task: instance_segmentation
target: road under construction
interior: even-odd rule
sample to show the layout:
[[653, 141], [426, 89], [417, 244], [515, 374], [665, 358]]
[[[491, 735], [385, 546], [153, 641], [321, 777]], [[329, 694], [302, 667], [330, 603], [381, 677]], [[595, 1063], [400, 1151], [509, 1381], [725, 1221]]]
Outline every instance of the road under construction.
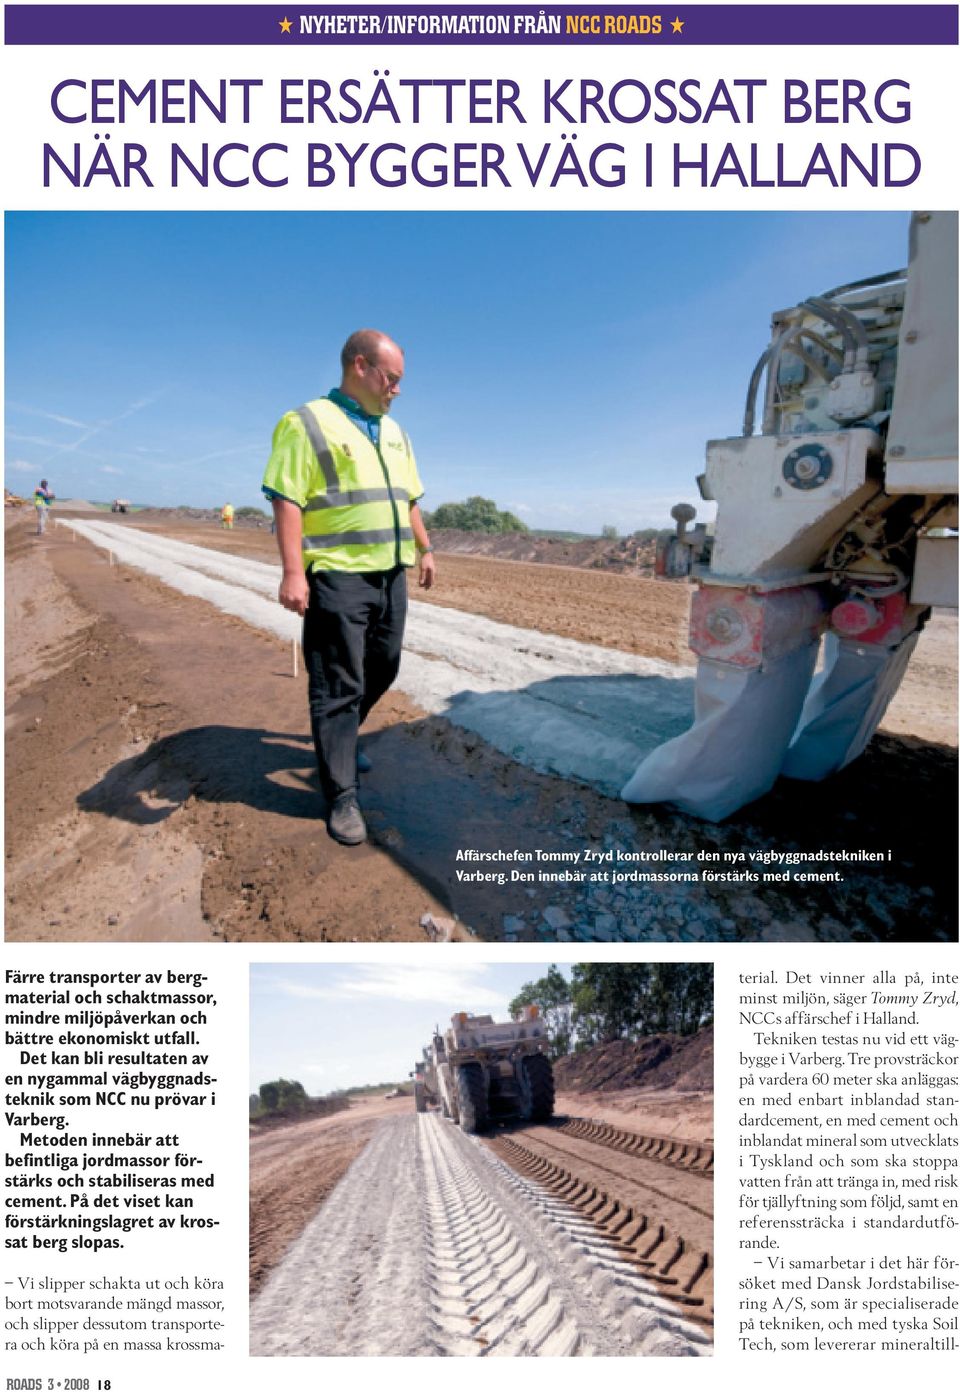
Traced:
[[433, 1111], [413, 1115], [408, 1101], [378, 1123], [372, 1137], [263, 1283], [251, 1307], [251, 1351], [254, 1355], [705, 1356], [713, 1351], [713, 1153], [711, 1143], [649, 1135], [590, 1118], [559, 1118], [551, 1125], [501, 1129], [485, 1139], [467, 1135]]

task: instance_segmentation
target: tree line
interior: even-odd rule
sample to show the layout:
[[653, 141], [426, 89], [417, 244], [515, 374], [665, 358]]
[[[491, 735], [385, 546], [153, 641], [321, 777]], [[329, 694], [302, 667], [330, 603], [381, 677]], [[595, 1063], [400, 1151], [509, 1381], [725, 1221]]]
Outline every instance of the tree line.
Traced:
[[480, 496], [473, 496], [462, 502], [441, 503], [433, 512], [424, 514], [425, 524], [431, 529], [447, 529], [480, 532], [490, 534], [525, 533], [529, 530], [525, 524], [511, 512], [499, 509], [494, 501]]
[[659, 963], [641, 964], [607, 963], [575, 963], [570, 981], [553, 965], [541, 979], [526, 983], [510, 1004], [511, 1015], [532, 1004], [538, 1005], [547, 1027], [553, 1054], [557, 1057], [617, 1039], [635, 1040], [647, 1035], [664, 1033], [691, 1035], [713, 1019], [713, 965], [708, 963]]
[[260, 1085], [259, 1091], [250, 1095], [250, 1116], [297, 1113], [307, 1110], [309, 1099], [301, 1082], [281, 1078]]

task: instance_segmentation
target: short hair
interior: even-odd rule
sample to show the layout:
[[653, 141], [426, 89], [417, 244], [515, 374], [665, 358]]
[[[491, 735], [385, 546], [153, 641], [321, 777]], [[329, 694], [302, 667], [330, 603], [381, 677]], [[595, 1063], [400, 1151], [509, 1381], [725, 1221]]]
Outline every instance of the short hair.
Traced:
[[41, 479], [40, 484], [41, 487], [47, 487], [49, 482], [45, 479]]
[[393, 341], [383, 332], [371, 329], [361, 329], [351, 334], [341, 350], [341, 366], [345, 373], [358, 355], [363, 357], [376, 366], [376, 357], [382, 344]]

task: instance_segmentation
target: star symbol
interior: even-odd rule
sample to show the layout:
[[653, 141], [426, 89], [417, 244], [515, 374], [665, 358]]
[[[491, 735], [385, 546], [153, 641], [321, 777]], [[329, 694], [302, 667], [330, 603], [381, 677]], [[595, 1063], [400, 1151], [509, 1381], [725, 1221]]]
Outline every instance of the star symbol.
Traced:
[[279, 22], [281, 33], [290, 34], [292, 30], [292, 21], [285, 17]]
[[672, 31], [675, 34], [681, 34], [682, 32], [685, 21], [680, 20], [679, 18], [675, 18], [671, 23]]

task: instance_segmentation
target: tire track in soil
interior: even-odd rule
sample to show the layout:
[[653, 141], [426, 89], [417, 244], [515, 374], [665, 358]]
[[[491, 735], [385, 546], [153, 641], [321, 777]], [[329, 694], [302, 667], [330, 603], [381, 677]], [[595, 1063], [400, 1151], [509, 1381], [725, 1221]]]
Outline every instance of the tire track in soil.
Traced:
[[541, 1155], [588, 1177], [595, 1177], [609, 1190], [611, 1179], [618, 1187], [617, 1192], [631, 1193], [635, 1190], [657, 1196], [663, 1219], [669, 1227], [685, 1233], [693, 1242], [702, 1239], [710, 1246], [713, 1220], [713, 1178], [682, 1170], [674, 1172], [658, 1161], [635, 1157], [619, 1159], [617, 1153], [594, 1142], [579, 1139], [547, 1127], [537, 1127], [518, 1133], [514, 1139], [534, 1154]]
[[675, 1137], [668, 1137], [631, 1132], [591, 1118], [567, 1117], [562, 1120], [558, 1118], [557, 1130], [566, 1134], [581, 1137], [614, 1150], [654, 1160], [660, 1163], [698, 1174], [712, 1176], [714, 1168], [714, 1156], [712, 1143], [690, 1141]]
[[683, 1319], [661, 1294], [618, 1257], [592, 1227], [516, 1174], [481, 1143], [431, 1113], [385, 1121], [267, 1283], [250, 1310], [252, 1355], [468, 1355], [703, 1355], [711, 1352], [708, 1334]]
[[566, 1124], [519, 1129], [491, 1137], [489, 1147], [529, 1183], [537, 1186], [566, 1212], [574, 1211], [590, 1223], [600, 1239], [616, 1247], [624, 1259], [648, 1270], [650, 1280], [673, 1289], [679, 1302], [700, 1307], [694, 1318], [713, 1322], [713, 1177], [655, 1159], [621, 1153], [602, 1140], [585, 1140], [571, 1136]]
[[[560, 1204], [551, 1204], [541, 1188], [520, 1177], [480, 1141], [431, 1114], [420, 1117], [423, 1135], [447, 1157], [444, 1168], [455, 1187], [444, 1224], [461, 1228], [461, 1244], [471, 1241], [486, 1198], [493, 1205], [486, 1239], [493, 1247], [501, 1239], [504, 1271], [498, 1272], [493, 1262], [480, 1272], [479, 1299], [489, 1304], [480, 1316], [481, 1336], [491, 1340], [479, 1353], [560, 1356], [692, 1356], [711, 1352], [707, 1334], [687, 1322], [651, 1285], [618, 1258], [592, 1227]], [[526, 1264], [512, 1269], [509, 1239], [517, 1237]]]
[[469, 1157], [458, 1154], [432, 1117], [423, 1117], [421, 1140], [427, 1154], [425, 1199], [428, 1219], [429, 1282], [438, 1336], [452, 1354], [569, 1356], [594, 1352], [544, 1272], [544, 1263], [534, 1260], [502, 1206], [490, 1196]]

